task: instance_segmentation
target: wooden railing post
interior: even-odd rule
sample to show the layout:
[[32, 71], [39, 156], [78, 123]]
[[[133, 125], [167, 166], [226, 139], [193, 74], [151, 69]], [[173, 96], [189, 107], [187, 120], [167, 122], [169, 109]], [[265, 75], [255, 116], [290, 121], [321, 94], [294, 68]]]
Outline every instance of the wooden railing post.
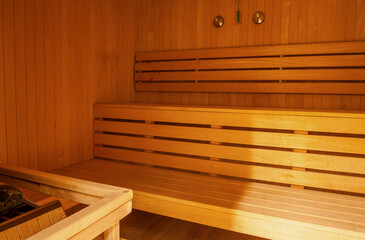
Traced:
[[115, 223], [112, 226], [104, 232], [104, 239], [107, 240], [120, 240], [120, 228], [119, 221]]

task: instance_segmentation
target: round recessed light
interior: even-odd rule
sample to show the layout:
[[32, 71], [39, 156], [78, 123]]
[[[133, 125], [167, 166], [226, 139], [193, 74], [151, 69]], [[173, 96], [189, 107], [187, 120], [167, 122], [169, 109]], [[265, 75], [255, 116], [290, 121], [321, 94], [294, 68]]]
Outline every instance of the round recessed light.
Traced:
[[254, 23], [256, 24], [260, 24], [264, 22], [265, 18], [265, 16], [263, 12], [256, 12], [255, 14], [254, 12], [253, 19]]
[[215, 17], [214, 17], [213, 21], [213, 25], [218, 28], [222, 27], [224, 24], [224, 18], [221, 16], [217, 16]]

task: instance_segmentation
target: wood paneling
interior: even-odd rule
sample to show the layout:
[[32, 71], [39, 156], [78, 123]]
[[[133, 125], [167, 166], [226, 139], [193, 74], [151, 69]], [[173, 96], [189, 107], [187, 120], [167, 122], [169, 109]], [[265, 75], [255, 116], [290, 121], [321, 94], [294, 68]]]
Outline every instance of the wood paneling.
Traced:
[[284, 45], [256, 47], [225, 48], [191, 50], [136, 53], [135, 76], [135, 91], [184, 92], [225, 92], [232, 93], [236, 92], [255, 93], [290, 93], [297, 94], [301, 93], [320, 94], [365, 94], [365, 41], [348, 42]]
[[[336, 1], [332, 0], [242, 0], [242, 24], [235, 24], [234, 17], [234, 0], [141, 0], [138, 6], [138, 27], [137, 52], [154, 51], [165, 51], [204, 48], [292, 44], [365, 40], [365, 1], [359, 0]], [[167, 103], [223, 105], [233, 105], [263, 107], [304, 108], [313, 109], [348, 109], [365, 110], [365, 95], [309, 94], [256, 94], [234, 93], [217, 93], [145, 92], [138, 92], [136, 96], [136, 102]], [[255, 25], [252, 21], [253, 12], [260, 10], [266, 14], [266, 21], [261, 25]], [[212, 24], [213, 17], [219, 14], [225, 18], [225, 25], [219, 29], [214, 28]]]
[[[64, 166], [92, 157], [92, 104], [96, 102], [147, 102], [226, 105], [329, 109], [365, 109], [365, 97], [361, 95], [274, 94], [214, 93], [150, 93], [142, 92], [135, 95], [133, 83], [133, 61], [135, 51], [153, 51], [224, 47], [250, 46], [342, 41], [365, 40], [365, 0], [334, 1], [330, 0], [242, 0], [242, 24], [234, 24], [234, 0], [141, 0], [135, 1], [119, 0], [0, 0], [0, 162], [43, 170]], [[267, 19], [263, 25], [253, 25], [251, 16], [255, 10], [264, 11]], [[219, 30], [212, 27], [212, 17], [218, 14], [225, 16], [225, 26]]]
[[[7, 154], [7, 150], [6, 131], [6, 127], [5, 108], [5, 94], [3, 94], [5, 89], [4, 88], [5, 84], [4, 79], [4, 51], [3, 44], [3, 17], [0, 17], [0, 163], [4, 164], [5, 162], [6, 164]], [[0, 0], [0, 12], [3, 13], [3, 0]]]
[[[249, 183], [221, 178], [221, 179], [183, 172], [127, 164], [104, 160], [94, 159], [69, 167], [54, 171], [57, 174], [76, 177], [93, 181], [98, 181], [110, 184], [127, 186], [134, 189], [133, 207], [140, 210], [203, 224], [271, 239], [281, 239], [285, 240], [298, 239], [306, 240], [317, 239], [337, 240], [360, 239], [364, 238], [364, 230], [363, 218], [364, 212], [363, 199], [357, 197], [271, 185], [255, 183]], [[177, 231], [174, 227], [169, 234], [170, 239], [176, 239], [173, 234]], [[122, 170], [126, 174], [119, 174]], [[184, 234], [183, 229], [178, 230]], [[354, 229], [351, 233], [348, 229]], [[212, 238], [217, 239], [216, 235]]]
[[[363, 162], [365, 138], [361, 137], [365, 130], [365, 126], [361, 129], [365, 122], [365, 116], [361, 114], [346, 114], [346, 112], [315, 112], [260, 110], [230, 109], [222, 108], [180, 107], [172, 105], [114, 104], [96, 104], [94, 108], [94, 115], [96, 119], [94, 123], [94, 155], [99, 158], [106, 159], [111, 159], [199, 172], [265, 181], [344, 191], [351, 191], [359, 193], [365, 193], [364, 187], [365, 179], [359, 175], [355, 178], [340, 175], [339, 173], [362, 174], [365, 165]], [[308, 171], [302, 171], [297, 169], [308, 169]]]
[[134, 100], [133, 71], [137, 24], [136, 17], [138, 1], [117, 0], [0, 0], [0, 162], [43, 170], [49, 170], [92, 158], [92, 107], [94, 102], [130, 102]]

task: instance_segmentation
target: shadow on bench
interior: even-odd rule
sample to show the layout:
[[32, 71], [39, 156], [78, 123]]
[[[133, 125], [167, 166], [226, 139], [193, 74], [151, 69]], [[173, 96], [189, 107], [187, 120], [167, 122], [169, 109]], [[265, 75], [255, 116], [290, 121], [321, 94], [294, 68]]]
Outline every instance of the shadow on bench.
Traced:
[[315, 112], [241, 109], [235, 108], [211, 108], [145, 105], [139, 104], [96, 104], [94, 108], [94, 151], [95, 159], [54, 171], [59, 174], [125, 187], [133, 189], [134, 195], [133, 206], [137, 209], [234, 231], [272, 239], [303, 239], [307, 240], [320, 239], [365, 239], [365, 115], [356, 113]]

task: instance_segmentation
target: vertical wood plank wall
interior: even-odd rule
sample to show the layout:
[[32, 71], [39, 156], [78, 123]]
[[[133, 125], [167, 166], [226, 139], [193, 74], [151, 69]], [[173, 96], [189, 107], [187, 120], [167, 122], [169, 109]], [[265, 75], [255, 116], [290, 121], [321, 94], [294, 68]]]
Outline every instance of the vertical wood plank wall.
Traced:
[[133, 70], [136, 36], [136, 18], [137, 2], [128, 0], [0, 0], [0, 163], [4, 163], [43, 170], [49, 170], [92, 158], [92, 119], [93, 103], [128, 102], [134, 101]]
[[[250, 46], [307, 43], [345, 41], [365, 40], [365, 0], [242, 0], [242, 24], [236, 25], [234, 21], [235, 0], [141, 0], [138, 6], [138, 34], [136, 51], [160, 51], [204, 48]], [[262, 107], [298, 108], [317, 109], [344, 109], [365, 110], [365, 95], [326, 95], [304, 94], [248, 94], [226, 93], [156, 93], [137, 92], [136, 97], [136, 102], [224, 105], [232, 105]], [[262, 25], [255, 25], [251, 19], [255, 11], [261, 11], [265, 13], [266, 19]], [[224, 26], [219, 29], [213, 28], [212, 20], [215, 15], [222, 15], [225, 20]]]
[[[133, 102], [199, 104], [328, 109], [365, 109], [365, 96], [355, 95], [264, 94], [206, 93], [135, 93], [133, 83], [133, 61], [135, 51], [153, 51], [204, 48], [342, 41], [365, 40], [365, 0], [242, 0], [243, 23], [239, 25], [234, 24], [234, 0], [0, 0], [0, 163], [4, 163], [43, 170], [49, 170], [92, 158], [92, 104], [96, 102]], [[251, 18], [256, 9], [265, 12], [267, 21], [262, 25], [253, 25]], [[219, 14], [225, 17], [225, 26], [218, 30], [212, 27], [212, 17]]]

